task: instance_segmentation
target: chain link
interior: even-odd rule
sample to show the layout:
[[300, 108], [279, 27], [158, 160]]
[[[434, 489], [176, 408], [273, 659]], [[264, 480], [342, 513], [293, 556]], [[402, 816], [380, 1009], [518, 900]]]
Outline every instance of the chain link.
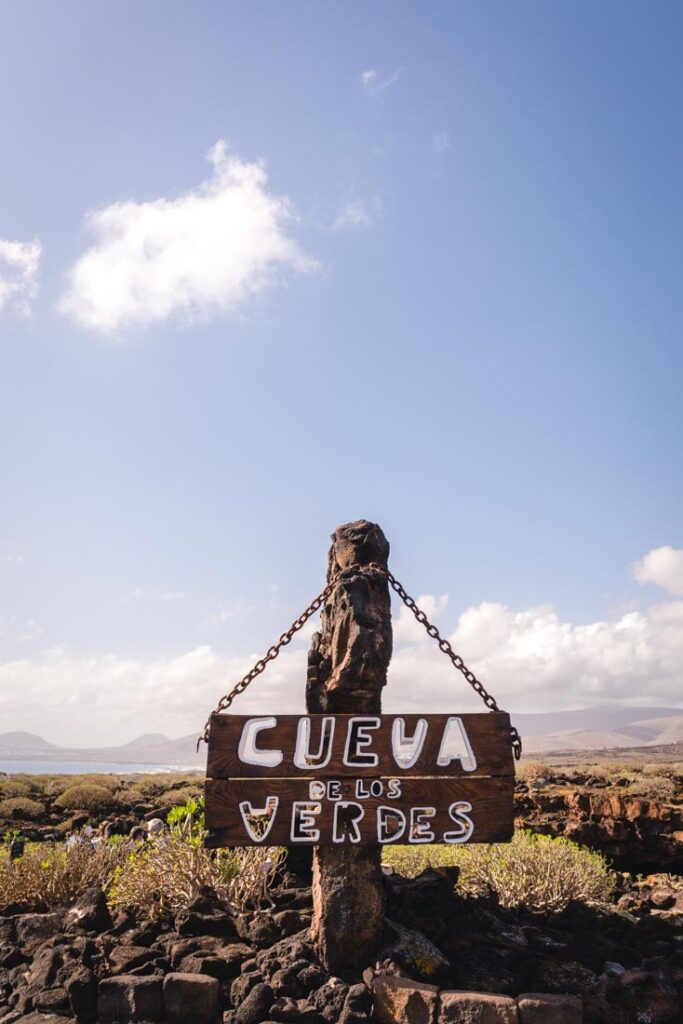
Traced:
[[[350, 565], [337, 574], [290, 627], [242, 679], [233, 688], [230, 692], [222, 697], [213, 713], [220, 713], [230, 707], [236, 697], [243, 693], [254, 679], [264, 671], [268, 664], [278, 656], [282, 648], [291, 642], [293, 637], [322, 606], [345, 574], [364, 569], [374, 570], [386, 578], [390, 585], [424, 628], [430, 637], [437, 641], [439, 647], [491, 711], [501, 711], [496, 701], [453, 649], [449, 641], [441, 636], [437, 627], [433, 625], [400, 583], [386, 567], [372, 562], [363, 564], [357, 563]], [[516, 728], [511, 726], [510, 730], [511, 742], [515, 759], [519, 760], [522, 752], [521, 738]], [[209, 743], [210, 716], [197, 742], [197, 750], [202, 741]]]

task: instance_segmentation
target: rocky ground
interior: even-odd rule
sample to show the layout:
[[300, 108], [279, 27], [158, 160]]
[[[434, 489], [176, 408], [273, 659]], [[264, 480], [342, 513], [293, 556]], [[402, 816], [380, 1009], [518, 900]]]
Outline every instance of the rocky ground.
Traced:
[[539, 778], [517, 783], [515, 800], [518, 825], [548, 835], [562, 835], [580, 844], [602, 852], [616, 869], [636, 874], [657, 871], [683, 875], [683, 792], [677, 792], [674, 798], [663, 798], [644, 789], [645, 795], [631, 795], [625, 787], [600, 775], [583, 775], [579, 783], [575, 778], [563, 778], [561, 771], [556, 771], [550, 779]]
[[[642, 794], [628, 792], [628, 767], [623, 778], [614, 770], [607, 774], [596, 765], [582, 770], [554, 766], [539, 776], [518, 780], [515, 797], [517, 826], [550, 835], [561, 835], [603, 853], [617, 870], [646, 874], [657, 871], [683, 875], [683, 784], [674, 776], [674, 795], [658, 793], [655, 781], [642, 778]], [[189, 776], [168, 785], [162, 797], [134, 798], [139, 784], [135, 779], [123, 783], [109, 804], [85, 812], [60, 808], [55, 804], [59, 791], [34, 793], [43, 809], [38, 818], [26, 818], [18, 806], [11, 816], [3, 815], [0, 801], [0, 837], [16, 828], [29, 840], [59, 839], [86, 823], [96, 826], [104, 820], [112, 821], [118, 834], [127, 834], [130, 828], [154, 817], [164, 818], [177, 801], [175, 794], [202, 793], [202, 776]]]
[[429, 870], [414, 880], [388, 875], [385, 943], [375, 963], [347, 977], [330, 977], [318, 962], [308, 938], [312, 893], [305, 880], [285, 870], [273, 892], [274, 908], [236, 915], [210, 891], [204, 891], [172, 919], [156, 922], [137, 920], [120, 910], [112, 916], [100, 891], [89, 891], [71, 907], [47, 913], [39, 907], [11, 907], [0, 920], [0, 1024], [118, 1024], [147, 1021], [187, 1024], [286, 1022], [357, 1024], [373, 1021], [413, 1024], [581, 1024], [675, 1023], [683, 1020], [683, 881], [660, 875], [638, 882], [621, 877], [622, 896], [609, 910], [576, 903], [554, 915], [505, 910], [493, 901], [458, 897], [452, 869]]
[[[150, 922], [118, 910], [112, 915], [101, 892], [90, 891], [72, 906], [56, 910], [35, 904], [5, 908], [0, 917], [0, 1024], [126, 1024], [146, 1021], [173, 1024], [291, 1022], [359, 1024], [371, 1021], [400, 1024], [681, 1024], [683, 1017], [683, 815], [680, 792], [634, 794], [617, 775], [557, 767], [550, 773], [529, 773], [517, 784], [517, 824], [549, 835], [562, 835], [605, 853], [620, 872], [618, 900], [607, 908], [576, 903], [555, 914], [503, 909], [492, 899], [462, 898], [454, 887], [456, 868], [438, 868], [411, 880], [388, 874], [384, 946], [375, 962], [346, 977], [330, 977], [318, 962], [308, 937], [312, 897], [305, 864], [290, 862], [273, 891], [274, 907], [238, 914], [205, 890], [172, 919]], [[63, 838], [70, 829], [108, 819], [120, 832], [167, 811], [154, 796], [128, 804], [119, 792], [114, 805], [83, 813], [60, 810], [48, 794], [40, 820], [9, 819], [0, 823], [0, 834], [17, 828], [30, 839]], [[174, 801], [174, 786], [164, 799], [170, 807]], [[187, 779], [177, 783], [186, 796]]]

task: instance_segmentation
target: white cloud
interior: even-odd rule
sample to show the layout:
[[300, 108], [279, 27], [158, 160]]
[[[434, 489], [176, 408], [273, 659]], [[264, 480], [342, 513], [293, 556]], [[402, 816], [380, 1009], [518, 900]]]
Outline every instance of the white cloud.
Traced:
[[[613, 703], [681, 705], [683, 699], [683, 600], [672, 599], [604, 621], [576, 624], [562, 620], [551, 606], [517, 610], [489, 601], [467, 609], [449, 626], [447, 596], [421, 595], [418, 602], [503, 708], [513, 713], [606, 705]], [[60, 649], [0, 664], [0, 721], [3, 729], [27, 729], [66, 744], [92, 745], [125, 741], [145, 731], [161, 731], [177, 737], [198, 730], [220, 697], [251, 668], [262, 651], [224, 655], [206, 646], [165, 658], [129, 659], [109, 654], [85, 658]], [[383, 701], [385, 712], [483, 710], [481, 701], [405, 607], [394, 605], [395, 648]], [[312, 618], [294, 640], [239, 699], [239, 712], [297, 713], [303, 711], [306, 673], [306, 649], [317, 624]]]
[[[240, 657], [220, 655], [209, 646], [202, 646], [170, 657], [149, 659], [123, 658], [110, 653], [86, 658], [62, 649], [48, 650], [38, 657], [13, 660], [0, 665], [0, 731], [22, 728], [64, 745], [91, 746], [127, 741], [146, 731], [163, 732], [174, 737], [199, 731], [220, 697], [251, 668], [261, 651]], [[306, 670], [305, 638], [296, 651], [287, 650], [239, 700], [239, 712], [257, 711], [267, 706], [272, 712], [303, 711]]]
[[234, 312], [257, 292], [274, 282], [283, 270], [311, 273], [318, 265], [285, 231], [296, 215], [288, 199], [270, 193], [263, 163], [247, 162], [229, 154], [225, 142], [219, 140], [206, 155], [213, 166], [213, 177], [174, 199], [162, 198], [145, 202], [116, 202], [90, 213], [85, 221], [95, 240], [70, 270], [68, 287], [59, 308], [86, 326], [110, 333], [131, 325], [145, 326], [178, 314], [188, 319]]
[[350, 200], [342, 206], [333, 223], [333, 230], [353, 229], [372, 226], [381, 214], [381, 202], [376, 198], [367, 203], [359, 199]]
[[122, 600], [127, 602], [132, 601], [148, 601], [166, 603], [174, 603], [184, 600], [187, 596], [185, 592], [180, 590], [147, 590], [140, 588], [134, 588], [123, 595]]
[[[426, 636], [424, 625], [418, 622], [411, 610], [407, 606], [402, 604], [397, 618], [394, 618], [393, 625], [394, 644], [420, 643]], [[416, 602], [419, 608], [424, 611], [430, 621], [435, 623], [439, 618], [441, 613], [448, 604], [448, 595], [444, 594], [437, 597], [426, 594], [418, 596]]]
[[40, 241], [23, 242], [0, 239], [0, 312], [3, 308], [12, 306], [19, 315], [25, 317], [30, 315], [32, 302], [38, 291], [38, 275], [42, 251], [42, 247]]
[[432, 135], [431, 146], [434, 153], [440, 155], [449, 150], [451, 147], [450, 137], [448, 131], [442, 130]]
[[683, 596], [683, 550], [674, 548], [670, 546], [663, 546], [652, 550], [640, 561], [632, 566], [634, 578], [641, 584], [653, 584], [677, 596]]
[[402, 68], [397, 68], [394, 72], [387, 74], [383, 74], [373, 68], [371, 68], [363, 71], [360, 75], [360, 81], [365, 93], [374, 98], [378, 98], [387, 90], [396, 83], [405, 70]]

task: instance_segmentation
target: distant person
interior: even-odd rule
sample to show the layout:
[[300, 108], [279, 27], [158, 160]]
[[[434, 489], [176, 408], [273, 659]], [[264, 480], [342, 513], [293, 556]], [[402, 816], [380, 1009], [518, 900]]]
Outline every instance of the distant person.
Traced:
[[154, 818], [149, 821], [147, 827], [149, 840], [153, 842], [157, 846], [164, 846], [168, 845], [169, 837], [163, 820], [159, 818]]
[[25, 847], [25, 842], [22, 838], [14, 837], [9, 844], [9, 856], [11, 861], [19, 860], [23, 856]]

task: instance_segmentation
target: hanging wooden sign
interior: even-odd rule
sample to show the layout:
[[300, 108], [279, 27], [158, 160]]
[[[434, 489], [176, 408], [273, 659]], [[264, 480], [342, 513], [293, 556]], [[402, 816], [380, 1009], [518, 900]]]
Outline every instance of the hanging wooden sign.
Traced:
[[245, 716], [214, 714], [210, 718], [206, 789], [206, 846], [386, 844], [501, 842], [512, 836], [514, 775], [509, 716], [504, 711], [485, 714], [439, 715], [363, 715]]

